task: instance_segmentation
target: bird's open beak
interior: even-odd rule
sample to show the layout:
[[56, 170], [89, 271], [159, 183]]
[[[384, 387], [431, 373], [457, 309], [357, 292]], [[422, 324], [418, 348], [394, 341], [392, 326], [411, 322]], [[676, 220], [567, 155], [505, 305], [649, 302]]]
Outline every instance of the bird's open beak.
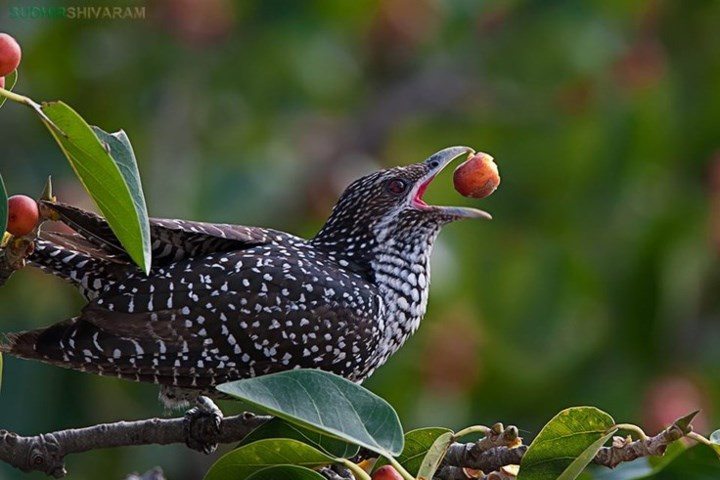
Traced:
[[490, 219], [492, 218], [490, 214], [482, 210], [467, 207], [441, 206], [428, 205], [422, 198], [427, 188], [436, 176], [439, 173], [449, 164], [458, 157], [464, 156], [475, 153], [474, 149], [464, 146], [456, 146], [444, 149], [432, 155], [424, 162], [429, 168], [428, 173], [417, 182], [411, 194], [410, 199], [411, 206], [419, 210], [438, 212], [450, 216], [460, 218], [477, 218]]

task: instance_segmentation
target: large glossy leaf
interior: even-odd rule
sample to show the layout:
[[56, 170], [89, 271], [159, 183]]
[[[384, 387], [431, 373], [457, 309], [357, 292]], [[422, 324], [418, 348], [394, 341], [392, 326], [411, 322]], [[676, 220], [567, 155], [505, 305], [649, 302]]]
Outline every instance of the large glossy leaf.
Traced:
[[307, 468], [293, 465], [278, 465], [280, 466], [269, 467], [258, 471], [250, 475], [246, 480], [325, 480], [327, 479], [315, 471]]
[[[435, 427], [430, 427], [413, 430], [405, 434], [405, 442], [403, 451], [396, 459], [407, 471], [416, 476], [422, 463], [428, 451], [436, 440], [442, 435], [448, 433], [452, 433], [451, 429]], [[376, 463], [374, 470], [389, 463], [387, 460], [382, 457]]]
[[269, 467], [281, 465], [294, 465], [311, 468], [332, 464], [334, 459], [311, 446], [299, 441], [290, 439], [265, 439], [238, 448], [226, 454], [213, 464], [205, 476], [205, 480], [242, 480], [247, 478], [252, 474], [258, 471]]
[[109, 148], [111, 156], [117, 165], [130, 191], [136, 211], [141, 213], [141, 226], [143, 238], [148, 237], [148, 242], [147, 258], [150, 262], [151, 251], [149, 245], [149, 223], [147, 220], [147, 208], [134, 151], [127, 135], [123, 130], [110, 134], [93, 125], [91, 128], [103, 145]]
[[446, 453], [449, 447], [454, 442], [454, 437], [452, 432], [446, 432], [439, 436], [430, 447], [422, 461], [417, 474], [417, 480], [432, 480]]
[[[16, 70], [5, 76], [5, 90], [12, 91], [17, 82], [18, 74], [17, 70]], [[0, 108], [4, 104], [7, 98], [0, 96]]]
[[351, 458], [358, 453], [359, 447], [357, 446], [300, 426], [292, 424], [279, 418], [273, 418], [258, 427], [254, 430], [242, 440], [241, 445], [249, 444], [262, 439], [275, 438], [289, 438], [308, 443], [335, 457]]
[[364, 447], [387, 456], [395, 456], [401, 453], [403, 448], [403, 432], [396, 412], [386, 401], [360, 386], [334, 374], [318, 370], [293, 370], [285, 372], [227, 383], [219, 386], [219, 390], [244, 401], [261, 410], [294, 423]]
[[[109, 135], [99, 129], [95, 132], [75, 111], [62, 102], [51, 102], [42, 104], [42, 111], [53, 124], [45, 123], [65, 154], [77, 176], [97, 205], [115, 234], [132, 259], [146, 272], [150, 270], [151, 260], [149, 222], [134, 156], [124, 133]], [[98, 138], [96, 132], [103, 137]]]
[[608, 414], [594, 407], [576, 407], [564, 410], [558, 414], [546, 424], [531, 444], [522, 460], [518, 480], [555, 480], [559, 478], [569, 479], [576, 478], [593, 457], [592, 450], [597, 451], [602, 445], [601, 440], [605, 437], [609, 438], [609, 433], [616, 422]]
[[720, 478], [720, 462], [713, 450], [704, 445], [697, 445], [686, 449], [675, 455], [668, 461], [661, 464], [650, 473], [639, 478], [650, 480], [674, 480], [678, 479], [687, 480], [715, 480]]

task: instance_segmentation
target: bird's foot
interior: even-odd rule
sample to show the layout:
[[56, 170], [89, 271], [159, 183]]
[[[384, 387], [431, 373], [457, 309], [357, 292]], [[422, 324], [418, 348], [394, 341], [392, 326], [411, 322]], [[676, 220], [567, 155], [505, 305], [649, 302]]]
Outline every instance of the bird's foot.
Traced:
[[212, 453], [218, 448], [218, 441], [223, 415], [220, 409], [206, 396], [198, 396], [196, 400], [196, 406], [186, 412], [184, 420], [184, 429], [186, 445], [190, 448], [208, 454]]
[[335, 464], [328, 467], [325, 467], [319, 470], [319, 472], [322, 476], [328, 480], [352, 480], [355, 478], [350, 470], [348, 470], [345, 466]]

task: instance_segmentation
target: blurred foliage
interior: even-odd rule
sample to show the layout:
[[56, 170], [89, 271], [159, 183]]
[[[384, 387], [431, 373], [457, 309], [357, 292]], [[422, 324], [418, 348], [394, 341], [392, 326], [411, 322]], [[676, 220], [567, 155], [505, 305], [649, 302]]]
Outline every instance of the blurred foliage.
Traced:
[[[397, 407], [406, 428], [444, 424], [450, 427], [501, 420], [534, 432], [564, 406], [594, 404], [621, 420], [639, 422], [651, 431], [700, 406], [704, 411], [694, 424], [705, 434], [720, 423], [720, 296], [720, 35], [720, 3], [711, 0], [638, 2], [481, 1], [387, 0], [382, 2], [178, 0], [147, 1], [147, 20], [10, 19], [8, 5], [28, 5], [21, 0], [0, 4], [0, 30], [13, 34], [25, 50], [16, 91], [38, 99], [62, 99], [105, 130], [125, 129], [134, 144], [151, 215], [264, 225], [310, 236], [319, 228], [340, 191], [353, 178], [379, 166], [415, 162], [448, 145], [465, 144], [492, 153], [499, 165], [504, 184], [480, 206], [494, 213], [495, 221], [452, 224], [442, 234], [434, 255], [432, 292], [428, 315], [417, 335], [366, 384]], [[154, 388], [7, 358], [0, 407], [0, 427], [26, 433], [162, 414]], [[41, 124], [19, 105], [7, 103], [0, 114], [0, 168], [10, 193], [40, 194], [46, 175], [52, 173], [60, 199], [88, 207], [89, 201]], [[34, 327], [70, 317], [83, 305], [78, 294], [62, 282], [33, 271], [22, 271], [0, 293], [2, 332]], [[113, 478], [160, 464], [172, 479], [196, 479], [212, 460], [179, 446], [107, 450], [68, 458], [73, 478]], [[427, 199], [439, 203], [474, 203], [455, 194], [447, 172], [431, 188]], [[0, 478], [21, 478], [20, 473], [1, 465]]]

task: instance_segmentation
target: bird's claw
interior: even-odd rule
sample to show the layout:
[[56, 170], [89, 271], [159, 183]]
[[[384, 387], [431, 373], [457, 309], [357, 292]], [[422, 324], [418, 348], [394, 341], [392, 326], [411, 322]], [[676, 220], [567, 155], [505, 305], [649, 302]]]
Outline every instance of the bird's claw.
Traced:
[[350, 470], [348, 470], [345, 466], [335, 464], [328, 467], [324, 467], [318, 471], [322, 476], [328, 480], [351, 480], [355, 478]]
[[212, 453], [218, 448], [218, 438], [220, 433], [223, 416], [221, 411], [208, 397], [202, 396], [198, 396], [196, 400], [196, 406], [187, 411], [184, 418], [184, 430], [186, 445], [191, 449], [208, 454]]

